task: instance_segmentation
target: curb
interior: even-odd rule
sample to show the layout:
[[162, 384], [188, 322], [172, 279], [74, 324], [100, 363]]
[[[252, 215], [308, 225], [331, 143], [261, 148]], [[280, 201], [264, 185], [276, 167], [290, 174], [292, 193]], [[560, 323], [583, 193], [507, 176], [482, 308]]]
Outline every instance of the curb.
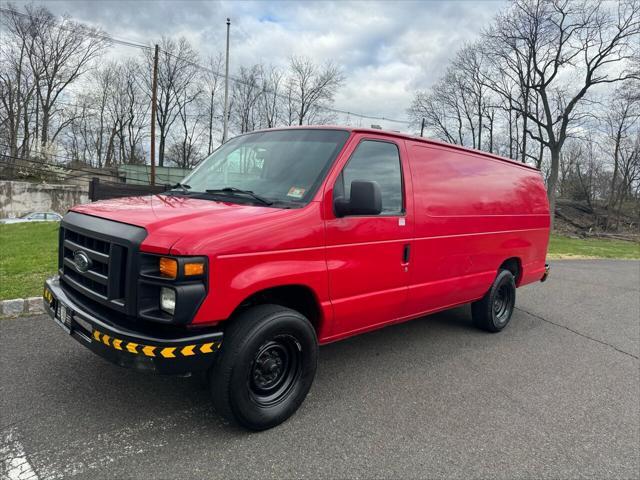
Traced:
[[44, 313], [44, 306], [42, 297], [39, 296], [33, 297], [5, 300], [0, 301], [0, 318], [7, 317], [16, 317], [25, 314], [39, 314]]

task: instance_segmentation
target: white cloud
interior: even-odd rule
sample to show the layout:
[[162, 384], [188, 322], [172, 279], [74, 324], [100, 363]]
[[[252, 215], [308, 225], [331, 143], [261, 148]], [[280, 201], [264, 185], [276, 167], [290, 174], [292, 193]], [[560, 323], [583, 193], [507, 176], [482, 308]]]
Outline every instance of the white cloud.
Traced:
[[[185, 36], [204, 57], [224, 50], [225, 24], [226, 17], [232, 17], [231, 60], [233, 68], [258, 62], [285, 66], [290, 55], [305, 55], [319, 62], [332, 61], [341, 67], [346, 77], [345, 83], [336, 98], [335, 108], [389, 118], [405, 118], [414, 90], [431, 85], [442, 72], [453, 53], [466, 41], [473, 41], [495, 13], [505, 5], [502, 1], [413, 2], [409, 1], [383, 2], [214, 2], [192, 1], [130, 2], [117, 0], [99, 2], [87, 1], [41, 2], [56, 14], [68, 13], [78, 20], [100, 26], [115, 37], [149, 44], [162, 35]], [[386, 127], [398, 129], [402, 125], [363, 119], [362, 124], [378, 123]], [[118, 54], [131, 54], [131, 50], [123, 47]]]

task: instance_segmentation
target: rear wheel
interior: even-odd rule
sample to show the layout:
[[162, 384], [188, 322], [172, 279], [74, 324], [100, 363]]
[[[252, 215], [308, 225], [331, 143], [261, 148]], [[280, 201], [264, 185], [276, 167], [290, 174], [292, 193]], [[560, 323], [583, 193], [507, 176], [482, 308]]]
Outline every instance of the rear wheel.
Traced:
[[515, 276], [508, 270], [500, 270], [489, 290], [481, 300], [472, 303], [472, 318], [474, 323], [477, 327], [490, 332], [498, 332], [505, 328], [510, 321], [515, 305], [516, 293]]
[[302, 403], [312, 384], [316, 369], [318, 346], [315, 331], [309, 321], [297, 311], [276, 305], [260, 305], [246, 310], [233, 320], [225, 332], [224, 341], [217, 360], [210, 372], [210, 381], [214, 407], [225, 418], [251, 430], [263, 430], [280, 424], [293, 414]]

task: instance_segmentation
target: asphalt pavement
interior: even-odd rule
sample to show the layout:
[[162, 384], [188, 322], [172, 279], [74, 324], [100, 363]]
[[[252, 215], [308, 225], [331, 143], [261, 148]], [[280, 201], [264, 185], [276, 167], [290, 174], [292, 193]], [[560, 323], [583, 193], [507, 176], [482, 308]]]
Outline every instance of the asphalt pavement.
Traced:
[[301, 409], [283, 425], [262, 433], [250, 433], [223, 423], [212, 409], [203, 379], [151, 376], [112, 366], [70, 338], [45, 315], [0, 321], [0, 478], [293, 478], [639, 478], [640, 467], [640, 261], [554, 261], [548, 282], [518, 289], [517, 308], [510, 326], [500, 334], [487, 334], [471, 327], [469, 307], [455, 309], [322, 347], [315, 384]]

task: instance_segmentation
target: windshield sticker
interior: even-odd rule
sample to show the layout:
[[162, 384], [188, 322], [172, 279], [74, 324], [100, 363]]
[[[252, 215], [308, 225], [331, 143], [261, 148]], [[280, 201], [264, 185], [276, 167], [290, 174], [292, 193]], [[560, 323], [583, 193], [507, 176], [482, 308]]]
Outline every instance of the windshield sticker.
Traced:
[[299, 199], [303, 197], [306, 191], [306, 189], [301, 187], [295, 187], [291, 187], [286, 196]]

